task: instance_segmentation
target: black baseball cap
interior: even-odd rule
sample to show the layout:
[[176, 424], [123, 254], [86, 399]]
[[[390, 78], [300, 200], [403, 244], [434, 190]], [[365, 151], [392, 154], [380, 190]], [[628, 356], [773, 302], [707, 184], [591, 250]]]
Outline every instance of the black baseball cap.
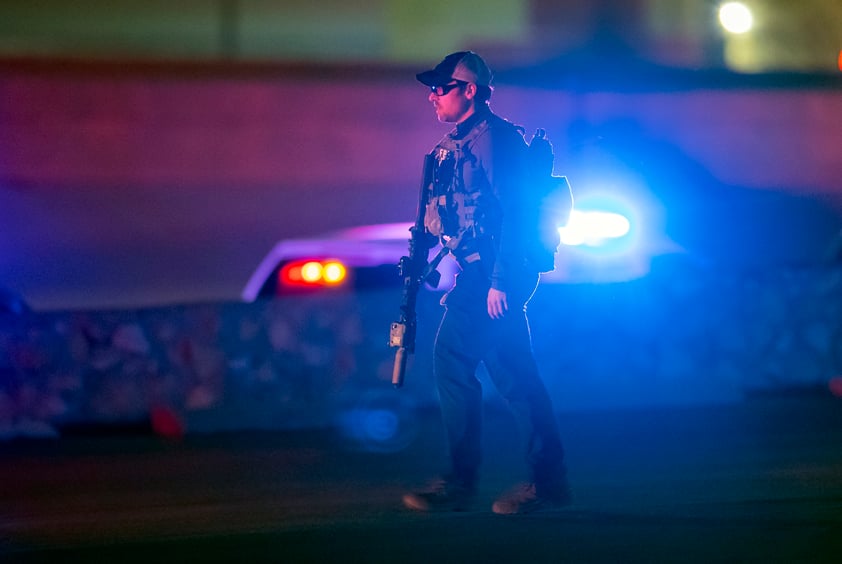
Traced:
[[477, 54], [471, 51], [460, 51], [447, 56], [437, 65], [432, 69], [416, 75], [417, 80], [428, 86], [439, 86], [444, 85], [454, 80], [473, 83], [479, 86], [490, 86], [493, 78], [492, 72], [482, 58]]

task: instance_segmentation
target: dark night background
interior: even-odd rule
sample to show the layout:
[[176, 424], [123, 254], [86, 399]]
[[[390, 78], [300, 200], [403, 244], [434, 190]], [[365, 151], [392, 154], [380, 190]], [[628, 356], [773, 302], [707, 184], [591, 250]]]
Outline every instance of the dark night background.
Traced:
[[[831, 561], [842, 547], [842, 409], [842, 273], [839, 265], [842, 193], [842, 7], [830, 0], [748, 2], [755, 26], [742, 35], [726, 31], [716, 17], [721, 4], [707, 0], [554, 1], [548, 0], [182, 1], [3, 1], [0, 18], [0, 557], [16, 562], [64, 558], [145, 561], [707, 561]], [[637, 275], [610, 282], [567, 264], [538, 291], [530, 307], [536, 354], [561, 423], [577, 505], [561, 513], [499, 520], [484, 508], [462, 515], [414, 515], [400, 509], [400, 494], [440, 470], [441, 437], [429, 359], [440, 293], [421, 293], [418, 347], [403, 390], [392, 390], [388, 325], [399, 313], [397, 289], [289, 295], [244, 303], [240, 293], [274, 244], [360, 226], [413, 220], [422, 155], [450, 128], [438, 123], [414, 74], [462, 48], [480, 52], [496, 72], [494, 110], [531, 130], [546, 128], [556, 149], [556, 173], [568, 175], [579, 203], [612, 191], [637, 212], [646, 253], [628, 259]], [[487, 387], [486, 468], [480, 496], [486, 502], [519, 477], [518, 447], [500, 398]]]

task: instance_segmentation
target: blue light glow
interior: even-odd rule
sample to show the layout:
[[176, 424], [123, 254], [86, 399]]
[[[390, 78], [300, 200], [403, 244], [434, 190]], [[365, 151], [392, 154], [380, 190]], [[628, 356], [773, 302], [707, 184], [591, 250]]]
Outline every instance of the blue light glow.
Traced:
[[653, 255], [660, 254], [665, 246], [665, 238], [657, 218], [658, 210], [637, 183], [627, 181], [613, 181], [609, 178], [599, 183], [605, 186], [590, 190], [583, 188], [576, 200], [568, 222], [559, 232], [562, 245], [557, 255], [555, 271], [542, 275], [543, 280], [554, 282], [601, 283], [633, 280], [649, 274]]
[[629, 233], [631, 225], [629, 219], [618, 213], [603, 211], [592, 211], [572, 210], [568, 223], [564, 227], [558, 228], [562, 243], [569, 246], [583, 245], [595, 247], [603, 245], [607, 240], [620, 238], [625, 236]]
[[337, 422], [338, 429], [346, 440], [349, 448], [371, 452], [396, 452], [404, 449], [414, 440], [418, 432], [418, 423], [413, 402], [405, 395], [401, 396], [391, 390], [373, 390], [360, 395], [353, 400], [352, 404], [340, 412]]

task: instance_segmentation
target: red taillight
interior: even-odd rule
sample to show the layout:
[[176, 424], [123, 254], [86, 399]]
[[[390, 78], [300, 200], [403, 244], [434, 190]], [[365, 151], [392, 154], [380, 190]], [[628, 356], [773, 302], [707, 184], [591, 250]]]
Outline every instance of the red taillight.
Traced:
[[282, 267], [279, 273], [279, 281], [282, 286], [289, 287], [303, 287], [340, 286], [347, 279], [347, 267], [340, 261], [331, 259], [329, 260], [301, 260], [288, 263]]

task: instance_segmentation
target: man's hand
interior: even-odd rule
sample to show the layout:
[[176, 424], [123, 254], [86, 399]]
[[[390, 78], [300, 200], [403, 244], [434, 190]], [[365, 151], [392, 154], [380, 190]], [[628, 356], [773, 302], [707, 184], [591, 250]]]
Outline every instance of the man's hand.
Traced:
[[492, 288], [488, 291], [487, 303], [489, 316], [493, 319], [498, 319], [503, 317], [507, 311], [508, 307], [507, 300], [507, 296], [505, 292]]

